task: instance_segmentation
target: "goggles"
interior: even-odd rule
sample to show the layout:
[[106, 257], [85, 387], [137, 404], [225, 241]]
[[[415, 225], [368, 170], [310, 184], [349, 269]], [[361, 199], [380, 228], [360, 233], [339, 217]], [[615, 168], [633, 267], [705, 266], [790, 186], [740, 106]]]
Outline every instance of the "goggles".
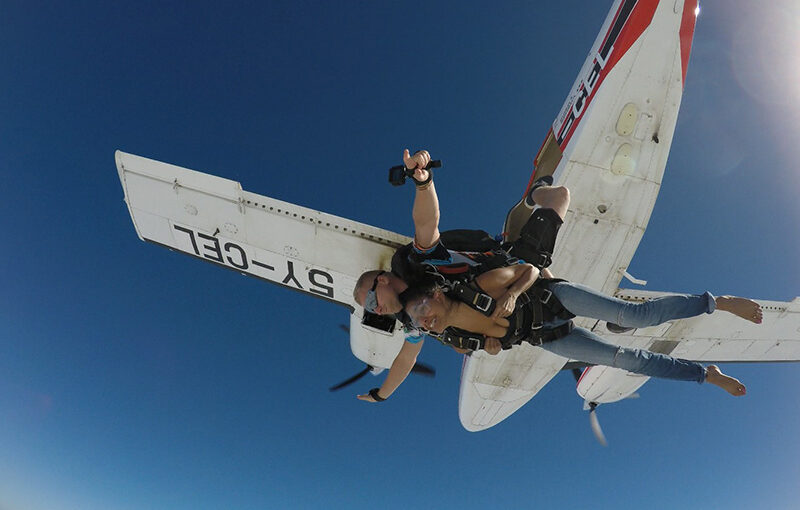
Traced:
[[417, 302], [406, 306], [406, 311], [411, 319], [413, 325], [418, 328], [424, 328], [425, 326], [421, 323], [421, 319], [426, 316], [431, 312], [432, 306], [431, 308], [430, 298], [426, 297]]

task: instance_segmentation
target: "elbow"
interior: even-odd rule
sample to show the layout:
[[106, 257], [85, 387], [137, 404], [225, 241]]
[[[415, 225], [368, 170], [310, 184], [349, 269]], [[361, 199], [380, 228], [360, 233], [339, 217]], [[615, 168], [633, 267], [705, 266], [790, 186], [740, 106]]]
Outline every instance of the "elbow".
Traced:
[[524, 276], [520, 279], [525, 282], [524, 284], [524, 290], [527, 290], [532, 285], [536, 282], [540, 275], [540, 270], [536, 267], [531, 264], [526, 263], [526, 268], [524, 272]]

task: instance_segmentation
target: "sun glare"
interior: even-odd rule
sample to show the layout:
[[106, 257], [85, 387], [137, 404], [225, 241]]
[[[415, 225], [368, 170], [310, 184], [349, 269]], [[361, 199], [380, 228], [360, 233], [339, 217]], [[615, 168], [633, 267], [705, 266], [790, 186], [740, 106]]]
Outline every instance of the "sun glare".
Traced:
[[742, 17], [741, 25], [732, 47], [732, 65], [738, 82], [754, 99], [765, 104], [778, 104], [789, 110], [800, 111], [800, 5], [788, 0], [777, 0], [769, 3], [750, 5], [751, 15]]

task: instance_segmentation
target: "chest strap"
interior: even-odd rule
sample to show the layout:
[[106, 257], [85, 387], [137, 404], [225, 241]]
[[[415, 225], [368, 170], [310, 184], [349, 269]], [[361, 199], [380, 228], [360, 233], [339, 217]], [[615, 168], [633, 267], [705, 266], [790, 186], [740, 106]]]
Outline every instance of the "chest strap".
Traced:
[[[565, 319], [570, 319], [574, 317], [553, 294], [548, 287], [550, 283], [558, 282], [565, 280], [553, 279], [551, 280], [543, 280], [520, 295], [517, 300], [517, 307], [533, 302], [531, 308], [534, 315], [532, 324], [541, 324], [554, 318]], [[496, 306], [496, 301], [490, 296], [482, 291], [473, 280], [468, 282], [455, 282], [448, 292], [449, 296], [466, 304], [486, 316], [491, 316]]]
[[452, 298], [462, 302], [486, 316], [491, 316], [495, 310], [496, 302], [492, 297], [484, 293], [481, 289], [477, 288], [477, 284], [462, 282], [456, 282], [451, 288], [448, 294]]
[[473, 351], [477, 351], [484, 348], [486, 340], [485, 336], [474, 333], [454, 327], [449, 327], [441, 334], [434, 337], [445, 345], [450, 345], [462, 349], [467, 349]]

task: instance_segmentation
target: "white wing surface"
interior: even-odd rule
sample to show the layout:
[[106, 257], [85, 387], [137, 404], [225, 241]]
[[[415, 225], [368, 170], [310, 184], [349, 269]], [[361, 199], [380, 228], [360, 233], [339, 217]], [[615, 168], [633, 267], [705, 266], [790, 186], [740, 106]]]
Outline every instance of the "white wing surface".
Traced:
[[153, 242], [228, 268], [353, 308], [352, 292], [357, 278], [362, 272], [379, 267], [389, 269], [391, 257], [397, 247], [410, 242], [409, 238], [381, 229], [242, 190], [238, 182], [117, 151], [116, 160], [128, 207], [138, 235], [143, 240]]
[[560, 371], [565, 363], [565, 359], [528, 344], [523, 344], [493, 356], [483, 351], [478, 351], [465, 358], [462, 373], [459, 400], [459, 416], [462, 424], [468, 431], [480, 431], [495, 425], [508, 417], [526, 403]]
[[[350, 220], [245, 191], [238, 182], [117, 151], [116, 163], [133, 223], [140, 238], [227, 268], [346, 306], [352, 313], [355, 304], [352, 294], [358, 276], [365, 271], [378, 268], [389, 269], [391, 258], [396, 248], [410, 242], [410, 238]], [[389, 367], [402, 342], [402, 335], [399, 331], [392, 338], [365, 330], [359, 326], [351, 329], [351, 343], [355, 355], [372, 366]]]
[[[800, 361], [800, 297], [790, 302], [757, 300], [762, 307], [763, 315], [762, 324], [755, 324], [724, 312], [668, 322], [654, 327], [636, 329], [624, 334], [611, 334], [605, 331], [604, 322], [594, 325], [596, 332], [623, 346], [640, 348], [681, 358], [704, 362], [777, 362]], [[587, 401], [602, 403], [614, 402], [626, 397], [647, 381], [648, 377], [632, 374], [620, 369], [593, 366], [586, 371], [577, 387], [578, 394]], [[617, 292], [617, 297], [631, 301], [645, 301], [668, 293], [626, 289]]]
[[[537, 176], [553, 174], [556, 183], [570, 187], [572, 201], [554, 253], [552, 271], [558, 276], [610, 293], [616, 291], [645, 230], [659, 190], [677, 118], [694, 28], [696, 0], [616, 0], [613, 5], [567, 99], [535, 159], [535, 168], [531, 183]], [[532, 398], [567, 361], [540, 349], [524, 354], [515, 352], [528, 347], [516, 347], [491, 359], [486, 356], [473, 356], [465, 363], [460, 391], [460, 415], [462, 423], [468, 430], [481, 430], [497, 424]], [[532, 377], [518, 367], [522, 365], [531, 365]]]
[[[654, 327], [635, 329], [629, 333], [613, 336], [615, 343], [626, 346], [643, 347], [681, 358], [705, 362], [767, 362], [800, 361], [800, 297], [790, 302], [755, 300], [762, 306], [763, 316], [762, 324], [756, 324], [722, 311], [690, 318], [673, 321]], [[634, 301], [645, 301], [668, 293], [626, 289], [618, 291], [617, 296], [623, 299]]]

